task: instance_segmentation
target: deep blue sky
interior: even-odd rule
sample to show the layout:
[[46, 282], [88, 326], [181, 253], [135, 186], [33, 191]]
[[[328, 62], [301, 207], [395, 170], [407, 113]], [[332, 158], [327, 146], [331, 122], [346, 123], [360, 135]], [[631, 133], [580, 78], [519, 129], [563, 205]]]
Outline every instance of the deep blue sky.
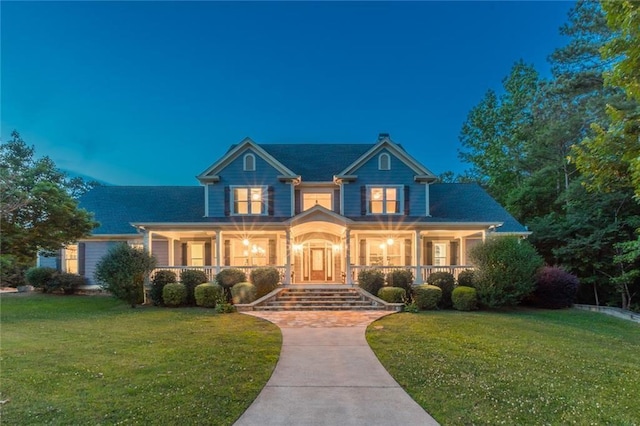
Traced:
[[1, 137], [5, 141], [16, 128], [27, 143], [35, 145], [37, 154], [50, 156], [59, 167], [116, 184], [145, 185], [196, 185], [195, 176], [215, 161], [233, 144], [248, 136], [258, 143], [375, 142], [378, 132], [386, 132], [434, 173], [467, 168], [457, 160], [459, 130], [470, 109], [479, 102], [488, 89], [500, 90], [502, 79], [519, 58], [534, 64], [543, 75], [550, 73], [545, 57], [568, 41], [558, 32], [573, 2], [419, 2], [397, 3], [289, 2], [275, 3], [165, 2], [1, 2]]

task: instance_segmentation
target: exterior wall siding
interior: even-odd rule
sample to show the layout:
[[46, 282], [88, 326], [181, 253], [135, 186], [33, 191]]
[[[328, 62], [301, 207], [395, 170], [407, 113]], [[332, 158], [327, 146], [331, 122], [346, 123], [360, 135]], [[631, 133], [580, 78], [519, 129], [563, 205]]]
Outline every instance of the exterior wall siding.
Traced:
[[152, 254], [156, 259], [158, 265], [168, 265], [169, 263], [168, 246], [169, 242], [160, 240], [154, 240], [152, 244], [152, 251], [151, 249]]
[[[231, 185], [250, 186], [272, 186], [274, 189], [273, 193], [274, 197], [274, 216], [285, 217], [291, 217], [291, 191], [290, 184], [278, 181], [279, 172], [270, 165], [251, 149], [247, 149], [241, 153], [238, 157], [224, 168], [218, 175], [221, 180], [217, 183], [206, 186], [209, 190], [208, 199], [209, 209], [208, 216], [215, 217], [220, 217], [225, 216], [224, 205], [224, 188]], [[253, 153], [255, 157], [255, 171], [244, 171], [244, 154]]]
[[[409, 185], [409, 214], [412, 216], [424, 216], [426, 213], [426, 204], [425, 185], [414, 182], [415, 172], [396, 157], [392, 153], [385, 149], [376, 154], [353, 173], [358, 176], [357, 180], [344, 185], [344, 216], [361, 216], [361, 201], [360, 188], [364, 185]], [[390, 156], [391, 170], [378, 170], [378, 157], [381, 152], [387, 152]]]
[[124, 241], [89, 241], [85, 243], [85, 276], [88, 280], [90, 284], [98, 284], [95, 279], [94, 276], [97, 264], [108, 251], [112, 247]]

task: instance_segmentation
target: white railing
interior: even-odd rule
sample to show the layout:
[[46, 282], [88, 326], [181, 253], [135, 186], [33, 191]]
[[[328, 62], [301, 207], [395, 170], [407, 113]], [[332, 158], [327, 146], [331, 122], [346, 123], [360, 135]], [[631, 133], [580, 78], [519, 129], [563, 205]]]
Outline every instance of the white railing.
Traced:
[[407, 266], [373, 266], [351, 265], [352, 282], [357, 284], [359, 272], [363, 270], [380, 270], [385, 276], [389, 273], [396, 270], [408, 270], [413, 274], [414, 280], [418, 277], [418, 270], [423, 282], [427, 282], [428, 277], [435, 272], [447, 272], [452, 274], [457, 281], [460, 272], [469, 269], [473, 269], [473, 266], [462, 266], [458, 265], [440, 266], [417, 266], [413, 265]]
[[[151, 272], [150, 276], [152, 279], [156, 272], [162, 270], [172, 271], [176, 274], [176, 278], [179, 280], [182, 272], [188, 270], [196, 270], [204, 272], [209, 281], [214, 281], [217, 273], [218, 267], [214, 266], [158, 266]], [[218, 270], [231, 269], [238, 269], [243, 271], [249, 279], [252, 270], [265, 267], [266, 266], [220, 266]], [[284, 266], [272, 266], [277, 269], [280, 276], [281, 282], [284, 278], [286, 267]]]

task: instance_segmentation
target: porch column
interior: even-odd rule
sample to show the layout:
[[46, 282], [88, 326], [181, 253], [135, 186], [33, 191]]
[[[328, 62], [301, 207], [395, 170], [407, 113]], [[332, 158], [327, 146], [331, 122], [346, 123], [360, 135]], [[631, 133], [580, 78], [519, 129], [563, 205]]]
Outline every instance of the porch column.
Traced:
[[[152, 244], [153, 240], [152, 236], [152, 232], [145, 229], [143, 229], [143, 247], [145, 251], [152, 255]], [[143, 290], [143, 302], [145, 305], [149, 303], [148, 292], [147, 290], [150, 288], [150, 278], [147, 273], [144, 279]]]
[[417, 266], [416, 271], [415, 284], [419, 285], [423, 283], [422, 276], [422, 245], [420, 231], [416, 229], [415, 234], [415, 250], [416, 264]]
[[216, 273], [217, 275], [220, 271], [221, 257], [221, 249], [222, 251], [221, 242], [222, 238], [221, 237], [221, 232], [220, 230], [216, 230], [215, 243], [215, 259]]
[[345, 234], [345, 259], [346, 263], [345, 270], [346, 278], [345, 283], [349, 285], [353, 285], [351, 275], [351, 263], [350, 254], [351, 256], [350, 249], [350, 230], [351, 229], [347, 228]]
[[286, 239], [285, 246], [285, 252], [286, 256], [285, 263], [285, 276], [283, 282], [284, 286], [285, 285], [291, 284], [291, 240], [290, 229], [288, 226], [285, 230], [285, 235]]

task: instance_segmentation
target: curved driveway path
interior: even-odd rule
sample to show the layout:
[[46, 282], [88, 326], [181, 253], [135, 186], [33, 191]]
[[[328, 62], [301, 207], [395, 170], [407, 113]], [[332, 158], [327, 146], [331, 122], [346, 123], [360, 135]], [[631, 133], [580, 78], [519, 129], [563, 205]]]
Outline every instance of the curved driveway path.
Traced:
[[245, 313], [271, 321], [280, 327], [283, 337], [282, 349], [278, 363], [269, 381], [253, 403], [234, 425], [238, 426], [301, 425], [439, 425], [436, 421], [415, 402], [398, 384], [382, 366], [366, 342], [365, 331], [369, 323], [392, 312], [382, 311], [344, 312], [329, 311], [277, 312], [254, 311]]

